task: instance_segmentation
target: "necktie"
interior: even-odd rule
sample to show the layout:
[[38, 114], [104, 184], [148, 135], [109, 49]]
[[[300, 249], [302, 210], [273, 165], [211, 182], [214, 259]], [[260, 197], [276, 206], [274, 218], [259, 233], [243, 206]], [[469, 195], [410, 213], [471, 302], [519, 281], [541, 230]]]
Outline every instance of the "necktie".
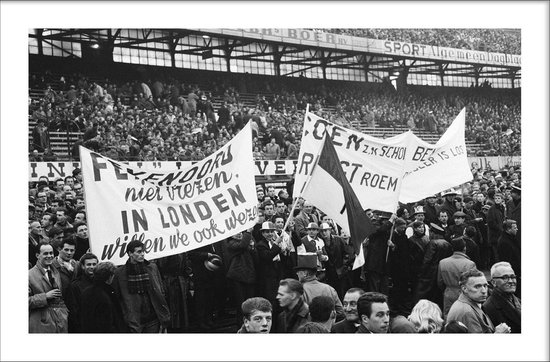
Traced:
[[57, 289], [57, 286], [55, 280], [51, 271], [51, 269], [48, 269], [47, 272], [48, 277], [53, 289]]

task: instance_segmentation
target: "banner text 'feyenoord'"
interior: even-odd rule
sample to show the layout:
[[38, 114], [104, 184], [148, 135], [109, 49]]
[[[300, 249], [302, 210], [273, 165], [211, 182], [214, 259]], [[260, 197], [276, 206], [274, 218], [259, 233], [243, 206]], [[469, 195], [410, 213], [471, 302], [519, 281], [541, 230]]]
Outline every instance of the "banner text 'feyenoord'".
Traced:
[[127, 259], [125, 252], [126, 244], [132, 240], [140, 240], [145, 244], [146, 258], [150, 260], [189, 251], [224, 239], [253, 226], [257, 217], [257, 203], [252, 152], [252, 136], [249, 124], [228, 143], [210, 156], [186, 169], [174, 171], [162, 171], [151, 169], [133, 168], [126, 164], [112, 160], [82, 147], [80, 152], [86, 202], [89, 224], [91, 250], [103, 261], [110, 261], [118, 265], [123, 264]]

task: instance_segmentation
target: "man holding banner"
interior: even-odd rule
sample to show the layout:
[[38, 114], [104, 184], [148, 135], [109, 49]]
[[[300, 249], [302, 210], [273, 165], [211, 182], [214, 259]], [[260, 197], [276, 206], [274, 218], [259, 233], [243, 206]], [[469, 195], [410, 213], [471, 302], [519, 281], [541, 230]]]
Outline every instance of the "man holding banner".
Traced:
[[110, 261], [117, 265], [125, 264], [124, 257], [128, 243], [137, 239], [144, 244], [144, 250], [149, 260], [181, 253], [220, 241], [254, 226], [258, 211], [255, 185], [251, 129], [249, 124], [229, 142], [210, 156], [184, 169], [165, 171], [135, 167], [113, 160], [82, 147], [80, 152], [89, 227], [90, 249], [103, 261]]
[[139, 241], [131, 241], [127, 246], [126, 251], [128, 255], [128, 260], [126, 264], [116, 270], [112, 284], [114, 290], [121, 304], [124, 319], [130, 332], [135, 333], [159, 333], [161, 329], [167, 328], [170, 321], [170, 312], [164, 296], [164, 292], [162, 288], [162, 279], [156, 265], [145, 260], [144, 244]]

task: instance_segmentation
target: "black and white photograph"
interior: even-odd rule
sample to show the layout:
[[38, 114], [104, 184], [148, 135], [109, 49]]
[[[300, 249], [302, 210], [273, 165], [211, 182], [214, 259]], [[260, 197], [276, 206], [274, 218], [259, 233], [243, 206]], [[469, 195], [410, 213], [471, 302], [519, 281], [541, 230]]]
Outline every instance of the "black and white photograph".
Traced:
[[[2, 349], [5, 360], [499, 360], [547, 360], [548, 316], [548, 123], [548, 3], [536, 2], [521, 6], [519, 2], [474, 4], [345, 2], [261, 3], [188, 2], [2, 3]], [[54, 345], [66, 346], [72, 353], [62, 356]], [[50, 352], [39, 346], [40, 340], [52, 345]], [[20, 25], [15, 14], [30, 14]], [[255, 18], [241, 22], [228, 14]], [[20, 238], [25, 229], [29, 238], [26, 246]], [[367, 338], [349, 334], [387, 334]], [[272, 334], [264, 337], [247, 337], [240, 334]], [[413, 336], [409, 334], [444, 334], [448, 336]], [[467, 14], [488, 17], [482, 21]]]

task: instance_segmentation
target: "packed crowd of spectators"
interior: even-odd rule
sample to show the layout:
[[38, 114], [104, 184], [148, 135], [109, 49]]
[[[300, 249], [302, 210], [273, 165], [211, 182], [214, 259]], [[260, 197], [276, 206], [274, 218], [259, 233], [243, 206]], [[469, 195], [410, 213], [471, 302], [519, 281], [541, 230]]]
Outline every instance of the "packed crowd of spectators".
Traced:
[[499, 29], [474, 29], [476, 28], [462, 29], [443, 28], [439, 29], [386, 29], [366, 28], [362, 29], [350, 28], [334, 28], [330, 29], [316, 29], [320, 31], [374, 39], [397, 41], [445, 47], [520, 55], [521, 53], [521, 34], [519, 30]]
[[[165, 258], [148, 260], [143, 244], [138, 240], [125, 243], [128, 262], [117, 267], [109, 262], [100, 262], [98, 251], [90, 249], [87, 214], [81, 171], [77, 169], [65, 178], [50, 179], [43, 174], [36, 183], [29, 183], [29, 333], [105, 333], [212, 332], [229, 320], [224, 332], [235, 333], [348, 333], [521, 333], [521, 172], [517, 166], [493, 171], [473, 166], [473, 181], [411, 204], [403, 204], [392, 214], [367, 209], [365, 213], [376, 230], [363, 243], [365, 265], [353, 271], [355, 252], [349, 236], [329, 217], [307, 200], [293, 198], [291, 182], [281, 189], [257, 184], [258, 217], [253, 228], [210, 245]], [[251, 317], [258, 308], [265, 314], [256, 321]], [[363, 304], [365, 298], [371, 298], [377, 309]], [[486, 279], [490, 273], [491, 285]]]
[[[60, 77], [47, 73], [41, 76], [31, 75], [29, 87], [42, 93], [36, 97], [29, 97], [29, 115], [36, 124], [31, 137], [31, 160], [48, 161], [58, 158], [51, 150], [49, 136], [50, 131], [81, 132], [81, 138], [72, 145], [71, 159], [78, 160], [78, 146], [82, 144], [113, 159], [134, 161], [175, 160], [199, 160], [211, 154], [234, 136], [248, 121], [252, 121], [254, 137], [254, 154], [256, 159], [294, 159], [298, 156], [304, 113], [308, 103], [311, 110], [326, 119], [349, 128], [370, 127], [399, 127], [442, 134], [463, 107], [467, 107], [467, 125], [466, 138], [486, 146], [475, 155], [520, 155], [520, 103], [517, 91], [497, 90], [484, 87], [464, 89], [431, 88], [410, 86], [408, 94], [401, 94], [385, 83], [360, 84], [351, 82], [335, 83], [299, 79], [267, 79], [248, 81], [254, 87], [249, 87], [241, 80], [232, 82], [222, 76], [214, 76], [208, 82], [208, 89], [203, 89], [197, 83], [183, 82], [173, 77], [165, 77], [144, 81], [117, 82], [107, 79], [96, 82], [81, 74]], [[253, 105], [244, 102], [240, 95], [247, 91], [257, 93]], [[216, 100], [222, 104], [218, 107], [213, 106]]]

